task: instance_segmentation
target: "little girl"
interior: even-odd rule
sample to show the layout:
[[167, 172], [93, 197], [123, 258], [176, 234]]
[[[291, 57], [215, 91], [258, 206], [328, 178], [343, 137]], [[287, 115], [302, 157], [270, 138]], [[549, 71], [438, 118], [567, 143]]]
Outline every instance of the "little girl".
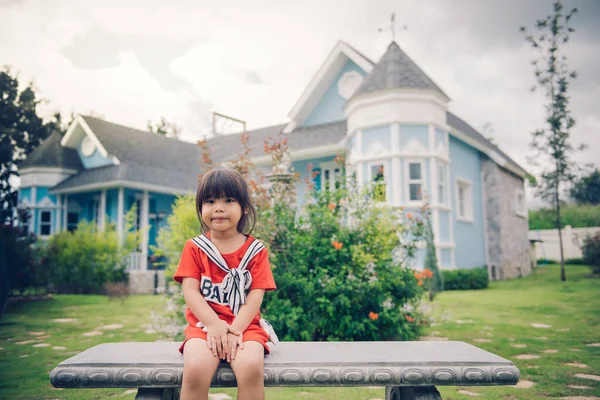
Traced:
[[251, 202], [247, 184], [239, 173], [230, 169], [216, 169], [205, 174], [199, 184], [196, 197], [196, 208], [204, 234], [186, 242], [174, 279], [181, 284], [186, 304], [186, 318], [188, 325], [185, 330], [185, 340], [179, 349], [184, 355], [183, 379], [181, 393], [181, 400], [207, 399], [212, 378], [221, 360], [228, 360], [238, 382], [238, 399], [264, 399], [264, 355], [270, 352], [267, 342], [270, 337], [258, 323], [261, 319], [259, 311], [265, 292], [276, 288], [268, 259], [267, 250], [262, 243], [244, 232], [251, 232], [254, 226], [256, 212]]

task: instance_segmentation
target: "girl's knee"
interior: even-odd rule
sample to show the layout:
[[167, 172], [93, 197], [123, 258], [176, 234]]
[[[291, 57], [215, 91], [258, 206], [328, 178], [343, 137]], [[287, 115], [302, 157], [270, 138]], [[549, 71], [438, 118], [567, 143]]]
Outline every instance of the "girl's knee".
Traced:
[[245, 382], [256, 382], [258, 379], [262, 380], [264, 376], [264, 359], [261, 357], [249, 357], [239, 361], [236, 366], [235, 371], [236, 378], [241, 385]]

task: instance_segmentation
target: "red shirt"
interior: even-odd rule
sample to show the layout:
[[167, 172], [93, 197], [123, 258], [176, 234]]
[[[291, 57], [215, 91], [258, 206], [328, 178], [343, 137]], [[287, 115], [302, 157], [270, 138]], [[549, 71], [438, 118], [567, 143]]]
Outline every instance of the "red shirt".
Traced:
[[[196, 279], [200, 281], [200, 291], [205, 299], [218, 316], [230, 323], [235, 317], [229, 305], [227, 294], [223, 293], [221, 284], [227, 273], [217, 266], [193, 241], [189, 240], [185, 244], [177, 270], [174, 276], [174, 280], [181, 284], [185, 277]], [[269, 291], [276, 289], [274, 280], [268, 259], [268, 252], [266, 247], [250, 260], [247, 269], [253, 278], [249, 290], [262, 289]], [[237, 268], [247, 249], [254, 239], [248, 234], [245, 243], [235, 252], [227, 254], [221, 254], [230, 269]], [[198, 320], [188, 307], [186, 311], [186, 318], [190, 325], [195, 326]], [[258, 312], [252, 322], [257, 324], [261, 316]]]

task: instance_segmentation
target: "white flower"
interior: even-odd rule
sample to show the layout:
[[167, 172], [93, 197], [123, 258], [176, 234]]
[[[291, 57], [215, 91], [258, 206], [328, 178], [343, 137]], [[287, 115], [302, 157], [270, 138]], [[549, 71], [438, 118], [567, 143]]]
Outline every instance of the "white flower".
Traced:
[[390, 309], [394, 307], [394, 304], [390, 297], [388, 298], [382, 303], [382, 307], [386, 309]]
[[405, 303], [402, 308], [402, 312], [403, 311], [406, 313], [410, 313], [414, 311], [414, 306], [408, 303]]

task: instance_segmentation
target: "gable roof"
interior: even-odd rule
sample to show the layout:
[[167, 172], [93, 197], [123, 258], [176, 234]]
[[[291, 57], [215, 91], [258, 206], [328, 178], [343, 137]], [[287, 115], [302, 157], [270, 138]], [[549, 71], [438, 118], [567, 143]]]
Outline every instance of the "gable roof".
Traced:
[[319, 68], [293, 107], [288, 116], [291, 120], [284, 129], [284, 133], [290, 133], [299, 125], [303, 122], [329, 87], [339, 72], [348, 60], [352, 61], [367, 73], [369, 73], [373, 67], [374, 63], [365, 56], [343, 41], [339, 41]]
[[75, 149], [66, 148], [60, 145], [62, 137], [59, 131], [55, 131], [45, 140], [31, 153], [27, 157], [19, 166], [20, 171], [30, 168], [39, 167], [46, 167], [68, 169], [78, 171], [84, 169], [80, 158]]
[[190, 190], [195, 190], [201, 155], [201, 149], [195, 144], [167, 138], [163, 136], [117, 124], [93, 117], [87, 116], [81, 116], [84, 122], [90, 129], [109, 155], [117, 158], [119, 163], [109, 166], [86, 169], [56, 185], [51, 191], [63, 191], [83, 186], [101, 185], [111, 182], [122, 184], [126, 182], [130, 184], [139, 183], [156, 186], [164, 191], [183, 192]]
[[496, 145], [489, 140], [463, 120], [447, 110], [446, 115], [448, 125], [466, 136], [466, 140], [470, 140], [490, 150], [485, 152], [494, 162], [520, 176], [524, 177], [528, 175], [528, 172], [513, 160]]
[[392, 42], [381, 59], [373, 68], [350, 99], [363, 95], [379, 91], [394, 89], [408, 89], [431, 90], [442, 94], [445, 98], [450, 99], [417, 65], [395, 42]]

